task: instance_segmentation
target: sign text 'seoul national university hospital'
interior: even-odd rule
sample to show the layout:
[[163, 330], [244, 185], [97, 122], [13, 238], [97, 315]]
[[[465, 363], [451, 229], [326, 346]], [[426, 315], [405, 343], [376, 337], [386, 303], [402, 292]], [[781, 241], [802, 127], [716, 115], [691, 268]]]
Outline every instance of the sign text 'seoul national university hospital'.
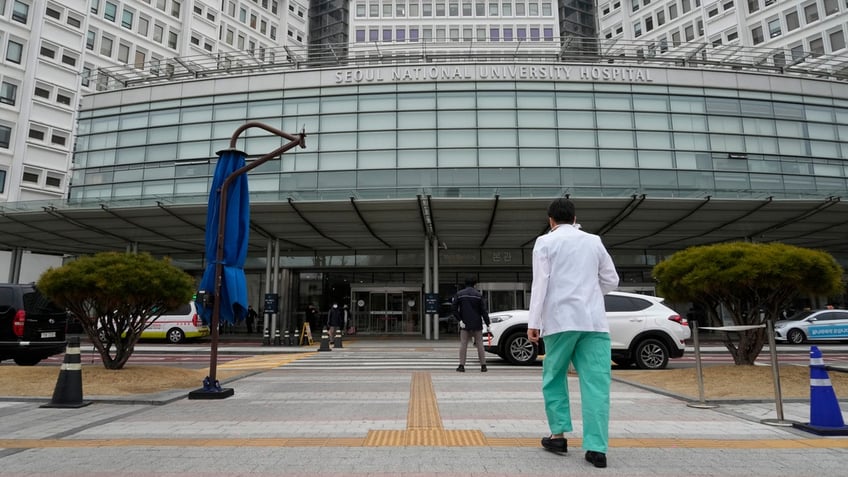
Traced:
[[637, 82], [652, 83], [651, 69], [645, 68], [549, 65], [435, 65], [431, 66], [421, 66], [347, 69], [335, 71], [335, 84], [359, 84], [366, 83], [418, 81], [506, 80], [585, 81]]

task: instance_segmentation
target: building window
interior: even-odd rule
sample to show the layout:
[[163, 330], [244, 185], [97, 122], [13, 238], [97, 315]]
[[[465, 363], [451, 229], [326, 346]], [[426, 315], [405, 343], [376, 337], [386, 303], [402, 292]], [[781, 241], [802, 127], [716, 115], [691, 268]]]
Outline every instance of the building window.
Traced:
[[14, 106], [16, 102], [17, 85], [3, 80], [0, 84], [0, 103], [2, 103]]
[[662, 9], [656, 13], [657, 24], [658, 26], [662, 26], [665, 22], [665, 13]]
[[86, 37], [86, 48], [93, 51], [95, 47], [96, 37], [96, 32], [94, 31], [89, 30]]
[[822, 38], [814, 38], [809, 41], [809, 45], [811, 56], [816, 57], [820, 56], [824, 54], [824, 46]]
[[[57, 20], [61, 20], [61, 15], [63, 14], [59, 11], [49, 6], [47, 6], [45, 12], [46, 16]], [[4, 2], [0, 2], [0, 7], [2, 7]], [[0, 13], [2, 13], [3, 8], [0, 8]]]
[[33, 128], [29, 130], [28, 136], [29, 138], [43, 141], [45, 136], [45, 131], [38, 129]]
[[786, 14], [785, 18], [788, 31], [792, 31], [800, 27], [799, 20], [798, 12], [794, 10]]
[[133, 22], [134, 12], [130, 11], [131, 10], [124, 9], [122, 13], [122, 27], [126, 28], [131, 30]]
[[57, 93], [56, 99], [57, 103], [62, 104], [67, 106], [71, 106], [71, 102], [72, 100], [70, 95], [63, 94], [61, 93]]
[[62, 180], [62, 178], [49, 174], [48, 174], [45, 180], [45, 186], [55, 188], [61, 188]]
[[752, 36], [752, 41], [754, 45], [762, 43], [764, 40], [763, 32], [762, 28], [758, 26], [759, 27], [756, 27], [751, 30]]
[[40, 55], [48, 58], [55, 59], [56, 52], [50, 47], [46, 45], [42, 45], [40, 49]]
[[57, 145], [61, 146], [65, 146], [67, 142], [67, 137], [63, 135], [54, 133], [51, 137], [51, 143]]
[[181, 14], [181, 3], [177, 0], [172, 1], [171, 15], [174, 17], [179, 19]]
[[125, 64], [129, 63], [129, 55], [130, 49], [129, 45], [123, 43], [119, 43], [118, 50], [118, 54], [117, 58], [121, 63]]
[[39, 175], [37, 173], [29, 171], [24, 171], [23, 175], [22, 176], [22, 181], [30, 183], [37, 184], [39, 179]]
[[112, 53], [113, 43], [112, 39], [104, 36], [101, 40], [100, 54], [104, 56], [111, 57]]
[[[0, 170], [0, 194], [4, 193], [5, 191], [6, 171], [1, 169]], [[2, 126], [0, 126], [0, 141], [2, 141]]]
[[830, 37], [831, 51], [834, 52], [843, 49], [846, 45], [845, 39], [843, 31], [840, 29], [836, 31], [829, 34], [829, 39]]
[[21, 23], [26, 24], [28, 20], [29, 5], [18, 0], [15, 0], [14, 5], [13, 3], [12, 19]]
[[669, 17], [670, 20], [677, 18], [678, 14], [677, 8], [676, 4], [671, 4], [668, 9]]
[[100, 0], [91, 0], [90, 7], [91, 14], [92, 13], [96, 15], [99, 11]]
[[769, 30], [770, 38], [774, 38], [781, 35], [781, 28], [779, 19], [775, 19], [768, 22], [768, 26]]
[[824, 0], [823, 4], [826, 16], [829, 16], [839, 11], [839, 5], [837, 0]]
[[806, 23], [809, 24], [818, 20], [819, 16], [817, 6], [815, 2], [804, 7], [805, 17]]
[[753, 13], [759, 10], [759, 0], [749, 0], [747, 1], [748, 11], [749, 13]]
[[34, 91], [34, 96], [49, 100], [50, 98], [50, 90], [37, 86], [35, 86]]
[[68, 15], [66, 22], [69, 25], [73, 27], [78, 29], [82, 27], [81, 26], [82, 20], [79, 18], [75, 16]]
[[67, 54], [63, 54], [61, 62], [70, 66], [75, 66], [77, 61], [77, 58], [71, 55]]
[[17, 64], [21, 64], [22, 58], [23, 44], [17, 42], [13, 40], [9, 40], [7, 45], [6, 58], [7, 61]]
[[104, 19], [114, 22], [116, 19], [117, 9], [117, 5], [106, 1], [104, 9]]
[[168, 46], [173, 49], [177, 49], [178, 37], [177, 33], [170, 31], [169, 32], [169, 33]]
[[682, 13], [688, 13], [691, 9], [691, 5], [690, 0], [681, 0], [681, 9]]
[[148, 35], [149, 29], [149, 21], [147, 18], [143, 17], [139, 17], [137, 32], [141, 35], [146, 37]]
[[[0, 148], [8, 149], [10, 145], [11, 132], [11, 128], [7, 126], [0, 125]], [[3, 172], [5, 176], [5, 171], [3, 171]]]

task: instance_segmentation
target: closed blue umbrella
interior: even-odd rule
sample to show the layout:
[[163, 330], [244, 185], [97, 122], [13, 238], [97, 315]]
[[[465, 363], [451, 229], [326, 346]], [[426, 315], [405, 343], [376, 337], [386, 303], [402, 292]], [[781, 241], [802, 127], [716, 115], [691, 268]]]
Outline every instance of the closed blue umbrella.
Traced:
[[[220, 151], [209, 196], [205, 236], [205, 251], [207, 263], [199, 288], [214, 296], [216, 281], [217, 258], [219, 239], [223, 239], [223, 250], [221, 276], [219, 323], [212, 323], [213, 308], [199, 303], [198, 307], [203, 320], [215, 327], [224, 322], [232, 324], [246, 316], [247, 304], [247, 289], [244, 268], [248, 247], [250, 215], [248, 182], [247, 174], [241, 174], [233, 178], [226, 189], [227, 197], [221, 200], [222, 187], [225, 181], [232, 173], [245, 166], [245, 153], [234, 149]], [[225, 220], [223, 236], [219, 238], [220, 209], [225, 206]]]
[[[261, 123], [251, 122], [238, 128], [231, 137], [230, 148], [218, 152], [219, 157], [209, 196], [205, 237], [207, 267], [201, 280], [200, 289], [206, 297], [214, 298], [211, 308], [203, 299], [197, 302], [200, 315], [212, 328], [211, 333], [212, 337], [209, 375], [203, 380], [203, 388], [189, 393], [189, 399], [219, 399], [233, 395], [232, 388], [222, 389], [216, 378], [218, 338], [218, 326], [221, 320], [231, 324], [247, 315], [247, 290], [244, 270], [249, 238], [249, 195], [247, 173], [254, 168], [296, 146], [305, 147], [305, 133], [294, 136]], [[291, 141], [246, 165], [245, 160], [246, 154], [235, 149], [235, 143], [241, 132], [254, 127], [261, 128]]]

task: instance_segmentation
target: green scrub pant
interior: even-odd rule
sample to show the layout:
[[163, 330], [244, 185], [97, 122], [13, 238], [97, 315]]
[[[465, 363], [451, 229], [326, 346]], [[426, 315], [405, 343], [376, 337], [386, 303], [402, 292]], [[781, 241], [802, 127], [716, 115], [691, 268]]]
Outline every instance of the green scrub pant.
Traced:
[[552, 434], [557, 434], [573, 431], [567, 379], [569, 364], [573, 363], [579, 379], [583, 425], [583, 450], [606, 453], [608, 448], [608, 439], [611, 375], [611, 346], [609, 334], [601, 332], [566, 331], [544, 337], [545, 355], [543, 362], [543, 378], [542, 389], [548, 423]]

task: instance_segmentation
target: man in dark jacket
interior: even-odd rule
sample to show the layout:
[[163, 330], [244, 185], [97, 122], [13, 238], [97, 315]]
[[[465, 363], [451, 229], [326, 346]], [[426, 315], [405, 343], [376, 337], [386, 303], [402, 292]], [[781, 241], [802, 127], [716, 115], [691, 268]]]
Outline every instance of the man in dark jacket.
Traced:
[[464, 372], [469, 338], [473, 337], [478, 351], [478, 355], [481, 366], [481, 372], [487, 372], [482, 336], [483, 322], [488, 327], [490, 323], [486, 305], [481, 292], [473, 287], [477, 283], [475, 278], [469, 276], [465, 281], [465, 288], [459, 291], [454, 297], [452, 305], [453, 311], [459, 321], [461, 342], [459, 355], [460, 363], [456, 372]]

